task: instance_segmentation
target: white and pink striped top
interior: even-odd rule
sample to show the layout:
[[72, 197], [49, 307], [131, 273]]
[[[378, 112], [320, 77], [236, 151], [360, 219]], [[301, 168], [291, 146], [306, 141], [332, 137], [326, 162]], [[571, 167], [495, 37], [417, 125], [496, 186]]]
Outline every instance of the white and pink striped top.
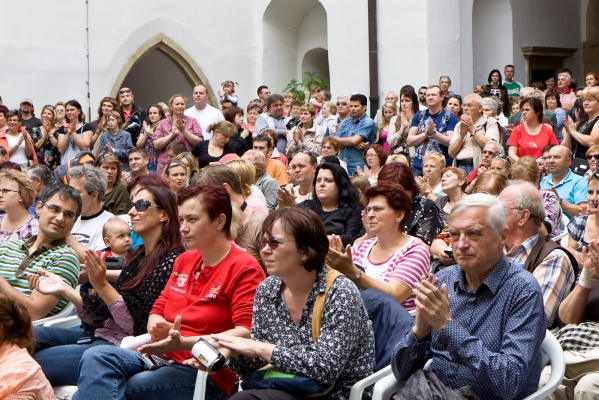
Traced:
[[[427, 275], [431, 272], [430, 259], [430, 252], [428, 246], [421, 241], [415, 238], [411, 238], [409, 242], [391, 257], [387, 260], [381, 263], [374, 263], [370, 261], [370, 252], [372, 248], [377, 241], [377, 237], [360, 242], [352, 248], [352, 254], [353, 262], [360, 265], [365, 269], [365, 273], [375, 279], [388, 283], [391, 278], [402, 282], [413, 289], [416, 282], [420, 281], [422, 275]], [[401, 304], [407, 311], [415, 309], [414, 294], [412, 294]]]

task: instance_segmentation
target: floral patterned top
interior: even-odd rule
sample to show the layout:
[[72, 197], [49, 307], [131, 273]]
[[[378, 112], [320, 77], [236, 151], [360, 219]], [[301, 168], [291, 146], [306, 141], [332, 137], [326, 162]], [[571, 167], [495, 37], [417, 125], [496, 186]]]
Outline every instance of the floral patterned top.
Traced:
[[[60, 153], [57, 147], [52, 146], [50, 140], [45, 140], [43, 145], [38, 151], [36, 148], [36, 153], [38, 158], [38, 162], [45, 165], [50, 168], [51, 171], [54, 171], [60, 164]], [[35, 127], [28, 130], [34, 146], [42, 139], [42, 134], [41, 127]], [[55, 130], [52, 135], [58, 141], [58, 130]]]
[[548, 237], [551, 238], [558, 236], [561, 232], [561, 228], [562, 210], [559, 204], [559, 200], [556, 194], [550, 191], [545, 189], [541, 189], [540, 192], [541, 193], [546, 213], [546, 217], [545, 219], [551, 227]]
[[[153, 142], [170, 134], [173, 126], [174, 117], [170, 117], [162, 120], [158, 123], [156, 130], [154, 134]], [[196, 119], [185, 115], [181, 119], [188, 131], [202, 139], [202, 131]], [[167, 146], [159, 151], [157, 172], [161, 175], [168, 162], [167, 157]], [[186, 146], [190, 153], [193, 145], [189, 143], [182, 133], [178, 133], [172, 140], [178, 140], [183, 142]]]
[[416, 237], [420, 239], [429, 246], [430, 246], [432, 242], [442, 230], [444, 226], [443, 220], [440, 215], [439, 210], [433, 201], [421, 196], [415, 196], [412, 202], [412, 209], [407, 223], [404, 229], [404, 233]]
[[[149, 171], [153, 173], [157, 171], [158, 159], [160, 151], [155, 148], [153, 144], [155, 138], [156, 130], [152, 134], [152, 132], [148, 133], [148, 134], [144, 148], [146, 150], [148, 157], [148, 164], [147, 166]], [[145, 133], [143, 127], [140, 135]]]
[[[374, 336], [367, 312], [358, 289], [350, 280], [343, 276], [338, 277], [331, 286], [325, 301], [318, 344], [314, 344], [312, 337], [312, 316], [316, 295], [326, 290], [326, 270], [322, 269], [318, 274], [303, 310], [298, 326], [292, 321], [282, 293], [282, 280], [276, 276], [270, 276], [257, 287], [254, 301], [251, 334], [253, 340], [275, 344], [270, 363], [282, 372], [313, 378], [326, 385], [330, 385], [337, 380], [342, 389], [326, 398], [331, 399], [348, 399], [353, 384], [373, 373], [374, 363]], [[258, 358], [250, 358], [243, 355], [237, 358], [232, 358], [229, 367], [234, 372], [243, 377], [265, 366], [267, 362]]]

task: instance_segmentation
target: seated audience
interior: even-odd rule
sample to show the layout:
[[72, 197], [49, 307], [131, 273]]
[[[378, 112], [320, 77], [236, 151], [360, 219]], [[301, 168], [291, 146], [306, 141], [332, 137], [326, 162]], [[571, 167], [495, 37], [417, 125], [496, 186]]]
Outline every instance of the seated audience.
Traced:
[[[255, 260], [247, 253], [230, 243], [231, 201], [226, 190], [221, 186], [196, 184], [182, 190], [178, 196], [179, 214], [181, 221], [181, 232], [189, 250], [178, 257], [174, 264], [172, 273], [159, 297], [153, 304], [147, 324], [152, 343], [141, 346], [137, 352], [112, 346], [96, 346], [87, 350], [79, 366], [78, 392], [74, 395], [73, 400], [80, 400], [92, 393], [99, 399], [117, 398], [122, 400], [130, 393], [167, 400], [192, 398], [198, 370], [182, 363], [191, 357], [191, 350], [201, 337], [210, 341], [215, 348], [228, 359], [232, 353], [209, 336], [215, 333], [224, 333], [230, 340], [249, 337], [252, 318], [252, 309], [256, 287], [266, 276]], [[209, 375], [206, 381], [205, 399], [227, 398], [238, 380], [228, 368], [222, 368], [217, 372]], [[175, 362], [156, 369], [148, 367], [139, 353], [147, 356], [154, 355], [167, 357]], [[227, 168], [222, 166], [212, 166], [207, 169], [213, 168]]]
[[[339, 146], [339, 142], [337, 138], [333, 136], [328, 136], [323, 139], [322, 144], [321, 151], [321, 155], [316, 158], [319, 164], [322, 158], [326, 156], [334, 156], [338, 158], [340, 148]], [[339, 159], [340, 164], [347, 172], [347, 163], [344, 161]]]
[[[366, 189], [367, 188], [371, 186], [369, 181], [365, 176], [357, 175], [353, 175], [350, 177], [350, 181], [355, 188], [360, 192], [360, 203], [366, 208], [367, 204], [366, 197], [365, 199], [364, 193]], [[364, 211], [363, 213], [362, 212], [364, 218]]]
[[431, 371], [435, 373], [441, 383], [452, 390], [469, 385], [480, 399], [524, 398], [537, 390], [542, 360], [540, 348], [546, 332], [546, 319], [543, 310], [543, 297], [535, 278], [522, 268], [506, 259], [502, 252], [507, 239], [506, 211], [499, 199], [483, 194], [476, 194], [460, 200], [451, 210], [449, 229], [456, 265], [446, 268], [434, 277], [431, 273], [416, 284], [416, 314], [415, 325], [397, 345], [392, 360], [393, 373], [399, 381], [406, 381], [432, 357]]
[[404, 229], [404, 233], [419, 238], [425, 243], [430, 246], [433, 240], [441, 231], [443, 227], [443, 223], [438, 210], [434, 202], [420, 195], [420, 190], [415, 180], [413, 173], [409, 166], [400, 163], [386, 164], [380, 171], [378, 182], [387, 181], [398, 184], [406, 191], [411, 198], [412, 204], [412, 210]]
[[581, 100], [577, 101], [582, 103], [585, 112], [581, 119], [577, 117], [578, 124], [573, 123], [572, 119], [568, 118], [564, 123], [564, 128], [562, 132], [564, 137], [563, 145], [567, 146], [572, 151], [575, 158], [584, 159], [586, 152], [590, 146], [599, 145], [599, 125], [596, 124], [599, 116], [599, 87], [588, 87], [583, 90]]
[[411, 199], [402, 187], [394, 183], [384, 181], [366, 189], [365, 194], [368, 204], [365, 211], [369, 229], [375, 237], [360, 242], [351, 248], [349, 244], [344, 250], [338, 236], [333, 235], [327, 261], [327, 265], [342, 273], [351, 280], [362, 290], [373, 288], [392, 296], [407, 310], [414, 310], [414, 284], [420, 281], [420, 277], [430, 273], [430, 255], [428, 247], [419, 239], [406, 235], [403, 231], [411, 210]]
[[304, 151], [309, 151], [317, 158], [321, 153], [321, 145], [325, 134], [325, 130], [314, 122], [315, 108], [309, 104], [305, 104], [300, 107], [300, 124], [294, 127], [286, 134], [287, 140], [286, 155], [288, 159], [292, 159], [295, 154]]
[[237, 132], [234, 125], [227, 121], [221, 121], [208, 127], [206, 132], [214, 134], [210, 140], [203, 140], [194, 145], [191, 151], [194, 157], [198, 157], [198, 163], [200, 168], [203, 168], [210, 164], [218, 162], [222, 157], [228, 154], [235, 153], [236, 148], [231, 140], [231, 138], [237, 134]]
[[[257, 287], [252, 320], [251, 339], [237, 337], [226, 332], [212, 336], [219, 344], [239, 356], [231, 358], [230, 368], [243, 379], [242, 390], [230, 399], [296, 399], [297, 392], [290, 393], [280, 389], [254, 389], [248, 375], [270, 363], [277, 370], [314, 380], [320, 386], [329, 387], [337, 382], [340, 389], [329, 394], [327, 398], [340, 400], [349, 398], [350, 389], [354, 384], [372, 373], [374, 364], [374, 339], [368, 316], [359, 292], [351, 281], [343, 276], [336, 277], [328, 287], [329, 278], [324, 263], [328, 247], [328, 243], [324, 227], [318, 216], [314, 212], [288, 208], [274, 211], [266, 220], [262, 229], [261, 255], [270, 276]], [[323, 291], [328, 293], [324, 308], [318, 308], [315, 300]], [[315, 328], [315, 313], [322, 313], [321, 322]], [[191, 361], [193, 365], [199, 366], [198, 361]]]
[[508, 178], [506, 175], [498, 171], [488, 170], [479, 175], [473, 187], [472, 193], [482, 193], [489, 194], [493, 196], [498, 196], [503, 190], [507, 186]]
[[482, 158], [482, 150], [489, 141], [500, 142], [500, 135], [497, 120], [492, 117], [488, 117], [483, 111], [482, 99], [478, 94], [472, 93], [464, 98], [463, 109], [463, 114], [458, 124], [457, 124], [448, 149], [449, 154], [453, 159], [453, 166], [463, 169], [466, 174], [472, 172], [477, 165], [481, 164]]
[[263, 153], [256, 150], [248, 150], [241, 158], [246, 159], [253, 163], [256, 171], [254, 184], [261, 192], [265, 199], [268, 210], [271, 211], [277, 208], [278, 204], [277, 197], [277, 192], [279, 188], [279, 183], [266, 173], [266, 159]]
[[258, 210], [264, 214], [267, 215], [269, 211], [266, 206], [266, 201], [261, 191], [253, 184], [255, 181], [256, 170], [252, 162], [244, 159], [239, 158], [228, 160], [222, 164], [229, 168], [230, 168], [238, 174], [242, 188], [242, 194], [248, 205]]
[[529, 156], [526, 156], [519, 159], [512, 167], [512, 175], [513, 179], [526, 181], [532, 184], [539, 190], [543, 200], [546, 217], [540, 229], [540, 235], [552, 238], [559, 235], [561, 231], [562, 215], [562, 211], [557, 196], [553, 191], [546, 189], [540, 189], [540, 185], [541, 173], [536, 160]]
[[549, 151], [549, 154], [545, 160], [545, 166], [549, 174], [541, 179], [540, 187], [551, 190], [558, 196], [560, 205], [563, 212], [570, 218], [584, 214], [585, 207], [587, 206], [587, 194], [588, 184], [587, 180], [580, 176], [573, 173], [569, 168], [572, 158], [572, 153], [566, 146], [553, 146]]
[[312, 154], [302, 153], [297, 153], [291, 161], [289, 167], [289, 176], [290, 184], [281, 187], [278, 191], [278, 195], [277, 199], [279, 208], [292, 207], [302, 202], [313, 198], [314, 183], [316, 175], [316, 170], [318, 166], [318, 161]]
[[120, 180], [121, 172], [121, 164], [118, 158], [111, 153], [101, 153], [96, 160], [95, 167], [104, 172], [106, 176], [107, 185], [103, 203], [103, 207], [115, 215], [120, 215], [127, 214], [130, 208], [130, 202], [129, 195], [126, 189], [126, 183]]
[[0, 172], [0, 208], [3, 212], [0, 216], [0, 244], [10, 240], [26, 240], [38, 234], [38, 219], [27, 211], [33, 205], [36, 197], [36, 191], [30, 178], [23, 172], [11, 169], [2, 169]]
[[529, 182], [521, 181], [511, 181], [498, 197], [506, 207], [508, 232], [504, 253], [508, 259], [534, 275], [541, 288], [548, 328], [554, 325], [560, 303], [569, 292], [576, 278], [578, 267], [576, 259], [566, 250], [550, 239], [540, 237], [539, 230], [545, 219], [544, 204], [538, 189]]
[[67, 243], [75, 250], [81, 261], [85, 260], [85, 250], [88, 249], [95, 251], [100, 250], [105, 247], [101, 233], [104, 223], [115, 215], [104, 209], [102, 203], [104, 199], [107, 185], [107, 179], [105, 173], [89, 165], [85, 164], [80, 166], [74, 167], [68, 171], [69, 185], [75, 189], [80, 194], [82, 202], [81, 214], [73, 226], [70, 234], [67, 238]]
[[25, 240], [18, 239], [5, 242], [0, 246], [0, 292], [6, 295], [12, 300], [20, 301], [27, 309], [32, 319], [36, 320], [57, 314], [66, 306], [67, 300], [59, 296], [46, 295], [35, 289], [30, 289], [27, 280], [28, 274], [35, 274], [43, 269], [55, 273], [64, 284], [75, 287], [79, 278], [79, 262], [75, 253], [65, 240], [71, 231], [74, 223], [81, 211], [81, 197], [73, 188], [60, 184], [47, 187], [41, 195], [37, 207], [37, 212], [39, 216], [39, 227], [37, 235]]
[[[34, 331], [36, 339], [36, 352], [33, 357], [40, 365], [52, 385], [80, 385], [85, 376], [79, 371], [80, 365], [88, 356], [87, 350], [94, 347], [118, 347], [125, 336], [146, 334], [150, 310], [163, 289], [172, 272], [175, 260], [183, 251], [179, 231], [180, 227], [175, 195], [167, 189], [160, 187], [143, 187], [134, 195], [129, 213], [134, 232], [142, 238], [143, 244], [132, 252], [113, 287], [107, 282], [105, 257], [99, 257], [92, 249], [85, 252], [85, 267], [96, 294], [81, 292], [65, 284], [61, 278], [47, 269], [38, 273], [47, 279], [39, 279], [37, 275], [30, 277], [30, 284], [38, 291], [52, 297], [58, 296], [67, 299], [75, 305], [78, 318], [94, 329], [91, 343], [77, 343], [80, 339], [89, 335], [82, 328], [72, 328], [36, 327]], [[101, 380], [97, 370], [91, 373], [88, 379]], [[100, 392], [86, 391], [86, 395]], [[106, 398], [97, 394], [98, 398]]]
[[359, 201], [359, 192], [352, 186], [346, 173], [340, 166], [328, 162], [317, 167], [312, 199], [303, 201], [296, 207], [315, 211], [323, 221], [328, 236], [335, 235], [339, 236], [343, 246], [354, 244], [354, 240], [363, 234], [363, 228], [361, 218], [361, 213], [364, 208]]
[[446, 163], [445, 157], [439, 153], [428, 153], [424, 155], [422, 168], [423, 172], [423, 176], [416, 176], [415, 179], [421, 190], [423, 196], [433, 201], [443, 195], [441, 184], [442, 171], [445, 167]]
[[162, 174], [164, 178], [168, 180], [172, 191], [176, 194], [182, 189], [189, 185], [189, 178], [187, 165], [181, 161], [170, 161], [165, 167]]
[[366, 145], [362, 154], [362, 158], [364, 162], [364, 168], [359, 166], [355, 169], [359, 175], [363, 175], [367, 177], [371, 185], [376, 184], [380, 170], [387, 160], [388, 154], [381, 145], [377, 144]]
[[266, 173], [278, 182], [280, 186], [288, 184], [288, 178], [286, 166], [281, 161], [271, 158], [274, 148], [272, 140], [267, 134], [260, 134], [254, 137], [253, 149], [262, 152], [266, 159]]
[[243, 197], [241, 183], [239, 177], [236, 172], [231, 169], [221, 165], [213, 165], [204, 169], [200, 175], [196, 179], [195, 183], [210, 183], [222, 186], [226, 189], [232, 202], [241, 209], [242, 215], [241, 221], [237, 230], [237, 235], [235, 239], [235, 243], [244, 250], [246, 251], [260, 263], [259, 245], [260, 237], [260, 228], [267, 215], [250, 206], [246, 202]]
[[194, 177], [201, 171], [196, 161], [196, 159], [191, 153], [187, 152], [183, 152], [176, 156], [173, 160], [173, 162], [180, 162], [186, 165], [188, 180], [188, 184], [192, 184]]
[[26, 308], [18, 301], [9, 298], [6, 294], [0, 293], [0, 324], [2, 331], [0, 338], [0, 398], [6, 399], [43, 400], [55, 398], [52, 387], [44, 375], [40, 367], [30, 356], [34, 348], [34, 338], [32, 333], [31, 318]]

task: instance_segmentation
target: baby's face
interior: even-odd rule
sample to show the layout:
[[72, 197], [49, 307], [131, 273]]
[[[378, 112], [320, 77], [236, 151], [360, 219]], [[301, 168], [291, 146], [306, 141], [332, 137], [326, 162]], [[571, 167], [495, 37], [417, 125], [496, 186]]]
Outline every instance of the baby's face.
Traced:
[[131, 248], [132, 242], [130, 231], [128, 225], [124, 223], [111, 228], [111, 232], [110, 232], [106, 241], [106, 245], [110, 247], [112, 252], [119, 254], [125, 253]]

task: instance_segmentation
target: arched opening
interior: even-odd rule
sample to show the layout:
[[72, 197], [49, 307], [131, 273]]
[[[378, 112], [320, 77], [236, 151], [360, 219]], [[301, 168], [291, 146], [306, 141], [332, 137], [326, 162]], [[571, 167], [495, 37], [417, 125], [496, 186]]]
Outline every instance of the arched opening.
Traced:
[[328, 50], [321, 48], [316, 48], [306, 52], [303, 58], [301, 69], [301, 71], [306, 72], [315, 73], [315, 77], [319, 77], [329, 84], [330, 78], [328, 56]]
[[599, 0], [589, 0], [587, 8], [586, 19], [586, 40], [583, 44], [583, 67], [584, 73], [593, 72], [599, 73]]
[[173, 94], [180, 93], [190, 98], [194, 86], [201, 84], [207, 87], [210, 96], [208, 102], [213, 106], [218, 104], [208, 80], [192, 57], [177, 44], [169, 38], [161, 34], [149, 40], [137, 49], [135, 53], [129, 58], [121, 70], [112, 88], [112, 97], [117, 97], [119, 88], [126, 86], [131, 88], [135, 94], [135, 102], [145, 108], [150, 105], [160, 101], [167, 102]]
[[[304, 61], [310, 51], [320, 49], [326, 52], [328, 48], [327, 21], [327, 12], [318, 0], [289, 1], [285, 0], [272, 0], [265, 10], [263, 17], [263, 75], [264, 83], [270, 87], [272, 92], [281, 91], [291, 79], [296, 79], [301, 81], [303, 72], [316, 72], [313, 70], [304, 70]], [[318, 65], [319, 70], [328, 72], [328, 54], [326, 59], [326, 65]], [[308, 56], [308, 61], [314, 60], [312, 56]], [[323, 78], [317, 72], [317, 76]]]
[[499, 69], [503, 76], [503, 67], [507, 64], [513, 64], [513, 45], [512, 12], [511, 5], [509, 0], [474, 0], [472, 12], [472, 31], [473, 65], [474, 85], [485, 84], [487, 83], [489, 72], [493, 69]]

